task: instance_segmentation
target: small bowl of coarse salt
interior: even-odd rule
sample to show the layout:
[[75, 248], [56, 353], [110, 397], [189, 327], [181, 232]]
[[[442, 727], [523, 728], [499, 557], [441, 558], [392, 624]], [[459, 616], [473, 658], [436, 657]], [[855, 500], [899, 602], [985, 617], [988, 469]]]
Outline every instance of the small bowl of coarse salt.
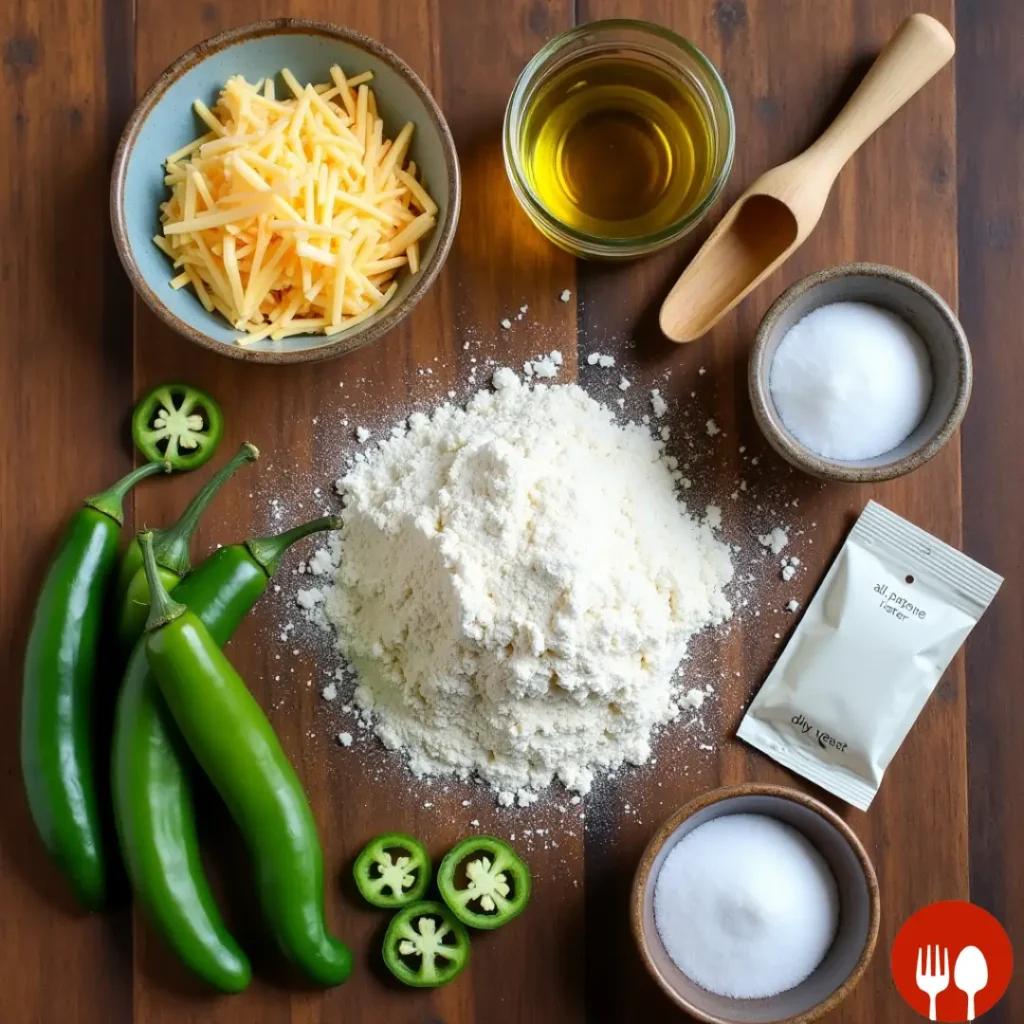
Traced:
[[836, 1008], [858, 983], [873, 956], [880, 923], [880, 897], [874, 870], [864, 848], [848, 825], [822, 803], [796, 790], [778, 786], [747, 784], [708, 792], [674, 813], [656, 832], [641, 859], [634, 881], [631, 909], [632, 930], [643, 961], [656, 982], [676, 1005], [704, 1024], [808, 1024]]
[[965, 332], [947, 303], [930, 287], [902, 270], [877, 264], [855, 263], [827, 269], [797, 282], [779, 297], [762, 320], [749, 361], [748, 386], [755, 418], [771, 446], [790, 463], [820, 479], [869, 483], [894, 478], [916, 470], [935, 455], [955, 432], [965, 414], [972, 387], [972, 359]]

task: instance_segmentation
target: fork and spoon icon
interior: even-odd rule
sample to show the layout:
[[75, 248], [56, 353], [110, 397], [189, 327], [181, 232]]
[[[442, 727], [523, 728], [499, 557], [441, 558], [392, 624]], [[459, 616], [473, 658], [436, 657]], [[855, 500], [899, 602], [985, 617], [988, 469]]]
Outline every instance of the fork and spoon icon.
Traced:
[[[949, 947], [942, 950], [944, 957], [940, 962], [940, 946], [918, 948], [916, 975], [917, 988], [929, 996], [929, 1020], [937, 1021], [936, 998], [950, 986]], [[984, 954], [976, 946], [966, 946], [960, 951], [955, 963], [952, 977], [955, 987], [967, 995], [968, 1002], [967, 1021], [975, 1021], [975, 996], [988, 985], [988, 966]]]

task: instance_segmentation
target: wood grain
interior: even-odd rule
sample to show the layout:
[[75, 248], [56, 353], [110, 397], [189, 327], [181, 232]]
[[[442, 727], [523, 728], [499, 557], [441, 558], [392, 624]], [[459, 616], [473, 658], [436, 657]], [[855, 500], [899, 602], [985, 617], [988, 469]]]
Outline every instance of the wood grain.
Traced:
[[[871, 496], [946, 540], [966, 548], [1009, 580], [969, 646], [970, 702], [958, 657], [895, 760], [871, 812], [863, 815], [832, 802], [865, 841], [878, 869], [885, 907], [878, 955], [863, 986], [830, 1020], [840, 1024], [901, 1024], [916, 1019], [888, 982], [887, 953], [900, 921], [932, 899], [973, 896], [1022, 936], [1024, 889], [1013, 855], [1020, 844], [1019, 751], [1023, 542], [1016, 527], [1023, 485], [1014, 441], [1021, 433], [1020, 266], [1024, 79], [1018, 53], [1024, 17], [1016, 0], [956, 1], [957, 73], [947, 68], [867, 143], [840, 177], [818, 228], [798, 254], [702, 341], [679, 349], [659, 336], [656, 309], [669, 286], [724, 208], [762, 171], [798, 153], [836, 113], [895, 26], [915, 9], [954, 25], [954, 0], [552, 0], [411, 0], [168, 4], [155, 0], [15, 0], [0, 9], [3, 109], [0, 125], [0, 279], [14, 306], [0, 367], [0, 631], [5, 739], [0, 756], [0, 1018], [19, 1024], [314, 1024], [471, 1024], [667, 1022], [680, 1019], [643, 972], [628, 935], [626, 894], [639, 853], [660, 819], [699, 791], [747, 779], [807, 786], [729, 737], [793, 622], [781, 609], [790, 596], [806, 602], [855, 516]], [[331, 659], [328, 641], [306, 632], [283, 644], [282, 624], [293, 619], [298, 551], [229, 650], [266, 708], [310, 793], [329, 865], [329, 921], [357, 952], [358, 973], [344, 988], [324, 994], [285, 983], [254, 918], [244, 851], [208, 794], [203, 800], [211, 870], [237, 932], [252, 949], [261, 977], [243, 997], [215, 998], [188, 978], [139, 916], [78, 917], [31, 831], [20, 785], [16, 739], [20, 666], [34, 591], [62, 522], [78, 500], [128, 468], [123, 426], [134, 397], [161, 380], [184, 377], [219, 396], [228, 422], [225, 454], [245, 437], [261, 446], [261, 464], [242, 471], [203, 519], [195, 555], [253, 533], [271, 532], [332, 506], [330, 484], [354, 450], [357, 423], [378, 433], [398, 417], [484, 385], [489, 360], [516, 364], [557, 347], [589, 391], [614, 403], [620, 369], [631, 380], [626, 409], [640, 416], [652, 385], [674, 400], [669, 448], [691, 463], [693, 508], [721, 501], [726, 535], [749, 551], [754, 534], [786, 522], [804, 567], [787, 588], [770, 559], [757, 566], [760, 608], [746, 607], [725, 635], [696, 641], [690, 673], [719, 687], [709, 713], [714, 750], [701, 750], [679, 727], [657, 741], [653, 763], [597, 790], [581, 811], [498, 811], [483, 790], [459, 784], [423, 786], [371, 741], [343, 751], [334, 737], [349, 721], [318, 697]], [[448, 117], [462, 158], [465, 200], [455, 246], [440, 281], [399, 329], [369, 348], [327, 365], [283, 368], [246, 365], [215, 357], [172, 335], [131, 293], [107, 241], [106, 194], [109, 153], [133, 101], [175, 56], [215, 31], [281, 13], [322, 18], [360, 29], [396, 50], [426, 80]], [[503, 174], [499, 127], [516, 74], [546, 40], [576, 22], [611, 16], [647, 17], [689, 37], [721, 68], [735, 103], [739, 144], [731, 184], [706, 224], [675, 250], [625, 267], [576, 262], [541, 239], [518, 208]], [[782, 288], [817, 268], [854, 258], [890, 263], [920, 276], [955, 304], [959, 280], [978, 384], [965, 428], [962, 490], [959, 440], [914, 476], [874, 488], [823, 487], [781, 464], [758, 434], [746, 401], [745, 358], [759, 318]], [[359, 906], [344, 880], [357, 849], [374, 834], [398, 826], [421, 836], [437, 857], [476, 826], [503, 836], [549, 827], [559, 846], [533, 836], [527, 849], [537, 882], [533, 906], [518, 923], [474, 942], [472, 971], [440, 993], [400, 991], [381, 976], [375, 951], [385, 921]], [[212, 468], [141, 488], [135, 521], [159, 526], [173, 519]], [[1024, 1019], [1021, 986], [989, 1017], [998, 1024]], [[615, 372], [577, 364], [577, 351], [615, 353]], [[710, 443], [703, 426], [712, 416], [723, 433]], [[82, 249], [68, 245], [69, 216]]]
[[[1019, 439], [1024, 436], [1024, 407], [1019, 399], [1024, 355], [1019, 339], [1024, 307], [1020, 282], [1024, 245], [1024, 75], [1019, 44], [1024, 37], [1024, 8], [1013, 0], [984, 5], [959, 4], [957, 13], [958, 57], [957, 61], [959, 222], [961, 317], [974, 351], [977, 396], [963, 427], [965, 547], [972, 555], [1007, 577], [998, 597], [967, 646], [971, 899], [1000, 918], [1020, 952], [1024, 935], [1024, 880], [1017, 864], [1024, 841], [1024, 798], [1018, 781], [1021, 761], [1020, 723], [1024, 722], [1024, 693], [1019, 683], [1024, 671], [1020, 631], [1024, 616], [1024, 535], [1019, 524], [1024, 485]], [[984, 1016], [994, 1024], [1010, 1024], [1024, 1019], [1024, 987], [1017, 981], [998, 1006]]]
[[[790, 548], [804, 563], [794, 587], [769, 586], [757, 617], [743, 615], [719, 650], [700, 666], [712, 679], [725, 679], [716, 702], [718, 735], [730, 737], [790, 625], [781, 607], [791, 595], [806, 603], [850, 525], [870, 496], [955, 545], [961, 530], [958, 444], [951, 444], [934, 463], [909, 478], [877, 487], [827, 487], [795, 475], [766, 445], [752, 420], [746, 393], [746, 358], [758, 321], [779, 291], [815, 269], [859, 258], [903, 267], [930, 283], [952, 303], [956, 300], [956, 225], [953, 72], [946, 68], [867, 142], [841, 174], [817, 229], [793, 258], [702, 340], [679, 348], [659, 338], [656, 307], [699, 240], [641, 263], [628, 273], [590, 264], [580, 266], [581, 336], [617, 338], [617, 352], [645, 365], [633, 383], [649, 386], [671, 369], [667, 390], [679, 404], [675, 434], [691, 432], [711, 416], [722, 431], [717, 448], [689, 475], [708, 474], [719, 482], [710, 494], [699, 494], [696, 507], [745, 478], [751, 490], [725, 502], [725, 535], [748, 546], [752, 536], [778, 525], [782, 499], [800, 502], [780, 522], [808, 533]], [[732, 179], [712, 224], [754, 177], [800, 152], [829, 123], [898, 24], [916, 9], [952, 25], [952, 3], [838, 1], [829, 5], [828, 32], [823, 32], [822, 7], [811, 3], [741, 0], [681, 5], [657, 0], [581, 0], [580, 20], [635, 15], [669, 26], [696, 43], [722, 71], [736, 110], [738, 145]], [[861, 988], [830, 1019], [840, 1022], [912, 1020], [890, 985], [886, 955], [899, 924], [914, 910], [937, 898], [967, 897], [967, 818], [963, 665], [957, 660], [896, 758], [869, 815], [833, 804], [864, 840], [875, 862], [885, 902], [878, 954]], [[676, 1020], [677, 1013], [643, 972], [632, 952], [626, 922], [626, 898], [631, 874], [656, 819], [709, 787], [748, 779], [811, 787], [735, 741], [721, 740], [716, 753], [693, 762], [668, 738], [657, 764], [588, 805], [588, 821], [602, 821], [587, 836], [587, 1000], [592, 1020]], [[943, 821], [943, 843], [921, 840], [922, 822]], [[685, 756], [691, 765], [685, 775], [671, 762]], [[778, 59], [782, 53], [800, 53], [800, 60]]]
[[[570, 26], [570, 6], [510, 3], [497, 8], [460, 5], [456, 30], [450, 26], [455, 7], [419, 0], [399, 5], [333, 4], [330, 19], [368, 33], [400, 53], [442, 101], [462, 158], [465, 186], [460, 230], [442, 279], [409, 319], [383, 342], [326, 366], [275, 368], [240, 364], [198, 351], [161, 327], [137, 301], [136, 391], [162, 380], [185, 376], [221, 397], [232, 446], [247, 432], [264, 453], [260, 465], [210, 512], [200, 532], [199, 548], [269, 528], [269, 499], [282, 498], [289, 522], [302, 518], [316, 503], [313, 486], [328, 492], [355, 443], [357, 423], [379, 432], [405, 412], [434, 405], [455, 389], [465, 398], [469, 372], [492, 356], [518, 363], [540, 352], [522, 320], [515, 331], [501, 332], [497, 322], [524, 306], [549, 329], [544, 345], [575, 352], [572, 309], [558, 301], [558, 291], [574, 284], [572, 260], [544, 243], [523, 216], [505, 183], [499, 137], [504, 104], [519, 69], [548, 36]], [[359, 973], [342, 989], [328, 994], [293, 992], [259, 980], [244, 996], [228, 1000], [201, 998], [195, 986], [169, 967], [160, 941], [137, 921], [134, 1018], [141, 1022], [302, 1022], [339, 1017], [355, 1022], [440, 1019], [449, 1024], [487, 1019], [497, 1006], [510, 1019], [528, 1020], [550, 1011], [568, 1022], [578, 1018], [578, 970], [567, 938], [582, 909], [571, 876], [581, 876], [582, 838], [530, 856], [537, 880], [534, 911], [546, 926], [536, 929], [513, 928], [475, 942], [473, 978], [436, 993], [401, 991], [380, 977], [378, 948], [385, 918], [364, 908], [338, 884], [362, 844], [376, 834], [400, 828], [422, 836], [438, 859], [479, 820], [480, 828], [506, 835], [516, 830], [482, 791], [459, 785], [428, 790], [407, 784], [395, 759], [382, 764], [379, 747], [367, 745], [366, 755], [341, 750], [334, 737], [339, 729], [318, 691], [327, 679], [305, 644], [277, 641], [282, 621], [299, 616], [281, 600], [261, 608], [230, 646], [233, 659], [271, 714], [287, 751], [296, 755], [320, 825], [330, 877], [329, 912], [338, 932], [357, 950]], [[142, 91], [173, 57], [208, 34], [273, 13], [322, 18], [325, 10], [307, 2], [257, 10], [240, 0], [218, 4], [213, 24], [206, 20], [207, 7], [181, 11], [156, 0], [138, 3], [138, 91]], [[169, 500], [140, 501], [140, 518], [153, 522], [173, 516], [196, 483], [182, 479]], [[481, 369], [475, 381], [483, 387], [490, 373]]]
[[[111, 73], [110, 48], [127, 45], [121, 30], [130, 23], [130, 4], [66, 6], [43, 1], [5, 4], [0, 11], [0, 92], [5, 101], [0, 119], [0, 195], [0, 276], [8, 321], [0, 348], [0, 436], [0, 622], [0, 719], [4, 723], [0, 755], [0, 1002], [5, 1019], [29, 1022], [71, 1020], [85, 1024], [103, 1024], [128, 1012], [130, 987], [129, 918], [124, 907], [105, 918], [81, 916], [32, 830], [21, 784], [18, 739], [22, 657], [35, 594], [65, 519], [87, 494], [101, 490], [131, 467], [121, 428], [130, 400], [130, 290], [120, 270], [106, 231], [106, 198], [111, 148], [132, 101], [121, 74]], [[52, 964], [61, 963], [62, 984], [53, 984]], [[48, 31], [60, 20], [63, 32]]]

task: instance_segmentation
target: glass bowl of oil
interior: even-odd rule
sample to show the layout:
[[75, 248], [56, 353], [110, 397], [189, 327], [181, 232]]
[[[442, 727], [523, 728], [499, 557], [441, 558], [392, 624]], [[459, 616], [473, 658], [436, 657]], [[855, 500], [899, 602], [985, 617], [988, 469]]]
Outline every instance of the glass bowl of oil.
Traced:
[[517, 198], [538, 229], [553, 242], [577, 256], [626, 260], [655, 251], [685, 235], [701, 220], [724, 186], [733, 163], [735, 126], [733, 108], [724, 82], [712, 63], [691, 43], [662, 27], [640, 21], [619, 19], [594, 22], [565, 32], [548, 42], [525, 67], [514, 88], [505, 114], [503, 144], [506, 169]]

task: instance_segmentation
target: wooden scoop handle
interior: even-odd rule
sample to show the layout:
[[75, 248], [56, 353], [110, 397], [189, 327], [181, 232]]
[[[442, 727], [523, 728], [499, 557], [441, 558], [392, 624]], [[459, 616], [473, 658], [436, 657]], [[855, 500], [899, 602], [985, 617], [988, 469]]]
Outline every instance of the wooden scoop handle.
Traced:
[[880, 54], [855, 92], [833, 123], [807, 152], [822, 162], [822, 170], [830, 168], [834, 177], [859, 147], [871, 135], [933, 77], [952, 57], [955, 51], [955, 43], [950, 33], [939, 21], [924, 13], [915, 13], [904, 21]]

